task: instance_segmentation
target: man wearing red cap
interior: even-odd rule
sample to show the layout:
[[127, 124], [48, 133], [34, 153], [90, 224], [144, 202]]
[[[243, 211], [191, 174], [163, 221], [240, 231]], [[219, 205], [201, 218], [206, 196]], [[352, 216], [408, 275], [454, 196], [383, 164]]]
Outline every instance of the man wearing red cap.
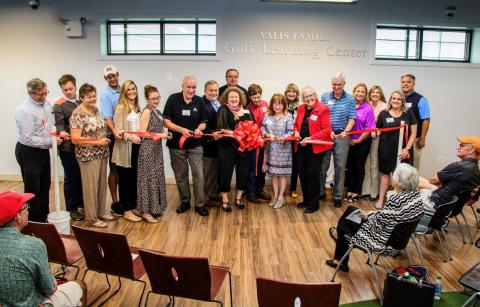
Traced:
[[35, 194], [25, 193], [18, 193], [11, 191], [0, 192], [0, 306], [37, 306], [41, 304], [45, 306], [73, 306], [86, 305], [86, 285], [81, 281], [68, 282], [58, 286], [48, 264], [47, 252], [46, 247], [42, 240], [31, 236], [23, 235], [20, 231], [28, 224], [29, 206], [26, 202], [33, 198]]
[[419, 177], [419, 187], [425, 210], [425, 214], [419, 225], [427, 226], [436, 210], [439, 205], [448, 202], [454, 196], [459, 196], [461, 191], [472, 190], [480, 185], [480, 172], [478, 162], [480, 155], [480, 137], [472, 136], [459, 136], [457, 139], [459, 143], [457, 150], [457, 156], [461, 160], [456, 162], [451, 163], [429, 179]]

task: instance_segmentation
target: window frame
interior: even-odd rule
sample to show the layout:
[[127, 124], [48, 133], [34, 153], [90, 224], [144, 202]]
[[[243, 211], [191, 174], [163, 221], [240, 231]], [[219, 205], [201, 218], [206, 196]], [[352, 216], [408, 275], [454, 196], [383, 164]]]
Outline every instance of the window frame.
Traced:
[[[199, 36], [204, 36], [199, 34], [198, 30], [200, 24], [217, 24], [216, 20], [210, 19], [203, 20], [195, 19], [180, 19], [158, 20], [149, 19], [141, 20], [124, 20], [106, 19], [106, 56], [140, 56], [144, 55], [153, 56], [211, 56], [217, 56], [217, 43], [216, 45], [215, 52], [211, 53], [199, 52]], [[143, 52], [137, 53], [128, 52], [128, 34], [126, 34], [127, 24], [160, 24], [160, 53]], [[194, 24], [195, 28], [195, 52], [185, 52], [175, 53], [171, 52], [165, 53], [165, 24]], [[111, 24], [116, 25], [124, 25], [124, 31], [123, 37], [124, 45], [124, 53], [112, 53], [111, 46], [111, 39], [112, 35], [110, 29]], [[215, 34], [215, 39], [217, 38], [217, 34]]]
[[[376, 24], [375, 30], [374, 49], [374, 61], [401, 61], [424, 62], [453, 63], [471, 63], [472, 39], [473, 33], [473, 29], [465, 29], [440, 27], [414, 26], [393, 25], [381, 24]], [[461, 32], [466, 34], [464, 56], [464, 60], [433, 59], [426, 59], [422, 58], [423, 46], [424, 43], [423, 38], [423, 31], [454, 32]], [[405, 45], [406, 51], [405, 56], [401, 58], [387, 57], [377, 57], [376, 51], [377, 33], [378, 29], [407, 30], [407, 36], [405, 40]], [[417, 39], [416, 54], [415, 58], [408, 58], [408, 50], [410, 42], [408, 35], [411, 29], [417, 31]]]

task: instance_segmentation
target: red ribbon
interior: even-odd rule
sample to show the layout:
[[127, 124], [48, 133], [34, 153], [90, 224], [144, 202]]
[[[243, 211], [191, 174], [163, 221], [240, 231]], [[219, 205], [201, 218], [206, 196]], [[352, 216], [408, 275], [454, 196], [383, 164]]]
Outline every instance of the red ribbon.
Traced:
[[[194, 137], [194, 135], [188, 134], [183, 134], [179, 141], [179, 148], [182, 149], [183, 149], [184, 144], [188, 138]], [[233, 137], [233, 136], [222, 133], [205, 133], [201, 135], [201, 137], [205, 136], [220, 137]]]
[[148, 137], [150, 137], [156, 142], [160, 141], [162, 138], [159, 133], [151, 132], [141, 132], [129, 131], [124, 133], [136, 135], [140, 137], [150, 136]]
[[261, 130], [257, 124], [252, 121], [244, 121], [238, 123], [233, 133], [235, 138], [238, 142], [239, 146], [238, 150], [242, 152], [246, 149], [250, 151], [251, 150], [259, 148], [264, 147], [266, 139], [262, 138], [262, 134]]

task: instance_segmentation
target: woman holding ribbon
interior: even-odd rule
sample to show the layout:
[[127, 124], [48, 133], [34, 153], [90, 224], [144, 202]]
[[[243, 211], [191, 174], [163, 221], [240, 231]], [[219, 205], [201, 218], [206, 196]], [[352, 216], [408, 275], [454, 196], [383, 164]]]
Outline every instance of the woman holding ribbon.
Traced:
[[349, 188], [345, 200], [350, 203], [356, 202], [361, 192], [363, 182], [365, 174], [365, 162], [370, 151], [371, 143], [370, 132], [358, 133], [353, 133], [361, 130], [374, 129], [375, 125], [374, 113], [373, 109], [366, 100], [367, 94], [367, 87], [365, 83], [359, 83], [355, 85], [352, 95], [355, 99], [356, 107], [356, 117], [355, 124], [351, 132], [349, 149], [347, 162], [346, 181], [345, 186]]
[[413, 145], [416, 137], [417, 129], [417, 123], [414, 115], [412, 111], [406, 107], [405, 96], [400, 90], [394, 90], [391, 95], [387, 105], [387, 109], [381, 112], [378, 117], [376, 126], [381, 129], [384, 128], [395, 128], [405, 124], [404, 131], [404, 137], [402, 141], [402, 149], [399, 156], [398, 149], [400, 129], [382, 132], [380, 133], [379, 148], [378, 152], [379, 168], [381, 174], [379, 198], [375, 206], [378, 210], [382, 207], [385, 199], [385, 195], [390, 182], [390, 174], [395, 170], [398, 161], [412, 165], [413, 161]]
[[143, 110], [140, 117], [140, 133], [145, 132], [139, 149], [137, 179], [137, 210], [140, 216], [149, 223], [155, 223], [159, 221], [154, 216], [161, 216], [167, 206], [166, 185], [164, 167], [162, 142], [159, 140], [154, 140], [149, 133], [154, 133], [161, 138], [172, 138], [167, 132], [164, 132], [163, 118], [160, 112], [157, 108], [160, 102], [160, 95], [158, 89], [151, 85], [146, 85], [144, 89], [145, 97], [147, 101], [147, 105]]
[[136, 208], [137, 194], [137, 171], [138, 155], [141, 141], [138, 135], [128, 133], [128, 131], [138, 132], [139, 128], [139, 119], [140, 109], [138, 101], [137, 85], [131, 80], [127, 80], [123, 84], [121, 89], [119, 101], [115, 109], [114, 118], [114, 123], [116, 128], [123, 132], [123, 139], [116, 139], [112, 154], [112, 162], [117, 165], [120, 203], [124, 210], [123, 218], [130, 221], [135, 222], [141, 221], [141, 218], [135, 215], [132, 210]]
[[[285, 90], [284, 95], [287, 101], [287, 107], [288, 111], [295, 119], [298, 107], [300, 98], [300, 94], [297, 84], [291, 83], [287, 85]], [[290, 180], [290, 196], [293, 198], [297, 198], [298, 194], [296, 190], [297, 189], [298, 169], [294, 146], [291, 146], [292, 150], [292, 170]]]
[[247, 187], [249, 172], [249, 164], [248, 156], [250, 153], [246, 150], [242, 152], [238, 151], [239, 143], [233, 138], [234, 130], [238, 123], [242, 121], [253, 121], [254, 119], [249, 110], [243, 107], [246, 103], [246, 98], [243, 92], [239, 89], [235, 87], [229, 87], [221, 96], [220, 101], [222, 105], [217, 114], [217, 128], [220, 129], [220, 133], [227, 135], [223, 138], [214, 137], [218, 142], [219, 175], [218, 182], [219, 190], [221, 194], [223, 211], [228, 212], [233, 211], [229, 205], [228, 192], [230, 192], [232, 175], [235, 167], [236, 173], [236, 193], [235, 204], [240, 209], [244, 209], [246, 205], [242, 196]]
[[[373, 201], [377, 199], [379, 192], [380, 176], [378, 164], [378, 156], [379, 134], [373, 131], [371, 134], [372, 141], [370, 151], [365, 164], [365, 176], [362, 189], [362, 195], [370, 195], [370, 200]], [[382, 88], [377, 85], [373, 85], [370, 89], [368, 93], [368, 100], [374, 111], [375, 121], [376, 122], [381, 111], [386, 109], [387, 105]]]
[[75, 147], [75, 155], [80, 167], [85, 214], [85, 220], [93, 227], [105, 227], [109, 226], [106, 222], [114, 219], [109, 213], [110, 209], [106, 202], [107, 176], [107, 168], [109, 153], [109, 146], [110, 141], [106, 134], [106, 125], [100, 114], [99, 110], [96, 106], [96, 88], [92, 85], [85, 83], [79, 88], [79, 96], [82, 103], [73, 111], [70, 121], [71, 140]]
[[272, 186], [274, 194], [269, 205], [276, 209], [281, 208], [284, 204], [284, 197], [287, 181], [287, 176], [291, 175], [292, 163], [292, 146], [291, 141], [281, 140], [284, 138], [292, 136], [293, 132], [293, 117], [288, 111], [286, 98], [281, 94], [274, 94], [270, 101], [268, 114], [263, 118], [262, 127], [262, 133], [265, 139], [269, 141], [265, 149], [266, 167], [267, 173], [271, 176], [272, 182]]
[[326, 152], [333, 148], [333, 143], [327, 144], [312, 144], [311, 141], [317, 141], [332, 142], [331, 133], [330, 114], [328, 106], [319, 102], [316, 91], [312, 87], [308, 86], [303, 89], [302, 94], [304, 103], [299, 106], [294, 125], [295, 136], [299, 138], [300, 142], [295, 144], [296, 155], [303, 196], [303, 202], [298, 203], [296, 207], [305, 209], [305, 213], [313, 213], [319, 209], [320, 191], [320, 184], [325, 185], [325, 177], [321, 175], [320, 168]]

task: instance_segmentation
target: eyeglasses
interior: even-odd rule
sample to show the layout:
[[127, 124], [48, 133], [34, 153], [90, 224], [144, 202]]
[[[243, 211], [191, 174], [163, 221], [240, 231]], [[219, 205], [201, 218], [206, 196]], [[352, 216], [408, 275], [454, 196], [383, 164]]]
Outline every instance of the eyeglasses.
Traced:
[[46, 96], [49, 92], [49, 90], [47, 90], [43, 92], [38, 93], [40, 92], [33, 92], [34, 95], [41, 97]]
[[240, 77], [236, 75], [228, 75], [225, 77], [230, 78], [237, 79]]
[[157, 97], [152, 97], [147, 100], [149, 100], [156, 101], [154, 100], [159, 100], [162, 98], [159, 96]]
[[312, 95], [306, 95], [303, 97], [305, 101], [306, 100], [312, 98], [316, 96], [315, 94], [310, 94]]
[[22, 205], [22, 208], [18, 211], [21, 212], [24, 210], [28, 210], [30, 207], [28, 203], [25, 203], [23, 207]]
[[460, 143], [459, 146], [459, 148], [462, 148], [469, 145], [473, 145], [471, 144]]

